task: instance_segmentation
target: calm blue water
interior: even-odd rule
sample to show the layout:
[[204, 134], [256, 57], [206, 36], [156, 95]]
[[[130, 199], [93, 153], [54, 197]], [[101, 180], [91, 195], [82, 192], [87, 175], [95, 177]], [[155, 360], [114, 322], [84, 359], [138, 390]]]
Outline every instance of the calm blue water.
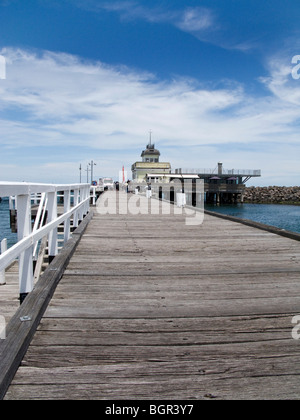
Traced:
[[249, 219], [258, 222], [274, 226], [283, 229], [300, 233], [300, 206], [288, 205], [264, 204], [250, 204], [246, 203], [242, 204], [239, 204], [232, 205], [224, 205], [220, 206], [214, 205], [205, 205], [205, 209], [245, 219]]
[[8, 247], [10, 247], [14, 245], [17, 241], [17, 234], [13, 233], [11, 233], [10, 226], [9, 202], [8, 198], [3, 198], [1, 203], [0, 204], [0, 241], [1, 241], [5, 238], [7, 238], [8, 243]]
[[[300, 233], [300, 206], [267, 204], [253, 204], [243, 203], [245, 204], [227, 205], [218, 206], [214, 205], [204, 205], [207, 210], [218, 212], [229, 215], [252, 220], [284, 229]], [[0, 204], [0, 241], [6, 237], [8, 241], [8, 247], [10, 247], [17, 242], [17, 234], [11, 233], [9, 217], [9, 203], [8, 198], [3, 198]]]

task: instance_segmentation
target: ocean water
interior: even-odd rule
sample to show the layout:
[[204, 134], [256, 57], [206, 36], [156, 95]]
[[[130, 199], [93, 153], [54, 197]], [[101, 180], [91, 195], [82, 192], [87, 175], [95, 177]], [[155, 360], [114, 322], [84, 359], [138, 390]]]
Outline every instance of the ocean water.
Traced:
[[234, 205], [205, 205], [205, 209], [221, 213], [228, 215], [251, 220], [283, 229], [295, 232], [300, 233], [300, 206], [292, 205], [262, 204], [239, 203]]
[[9, 206], [9, 202], [8, 198], [2, 198], [2, 200], [0, 203], [0, 241], [1, 241], [5, 238], [6, 238], [8, 243], [8, 247], [10, 247], [14, 245], [17, 241], [17, 235], [16, 233], [12, 233], [10, 229], [10, 219]]
[[[283, 229], [300, 233], [300, 206], [288, 205], [262, 204], [250, 204], [246, 203], [242, 204], [239, 203], [234, 205], [204, 205], [207, 210], [218, 212], [229, 215], [251, 220], [270, 225]], [[17, 241], [17, 234], [11, 232], [10, 228], [9, 211], [9, 203], [8, 198], [3, 198], [0, 204], [0, 241], [6, 237], [8, 241], [8, 247], [13, 246]]]

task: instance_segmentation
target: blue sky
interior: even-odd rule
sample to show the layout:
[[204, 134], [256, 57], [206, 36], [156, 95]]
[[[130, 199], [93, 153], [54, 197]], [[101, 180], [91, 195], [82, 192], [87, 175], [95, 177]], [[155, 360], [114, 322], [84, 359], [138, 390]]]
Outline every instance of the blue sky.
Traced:
[[0, 79], [0, 180], [65, 183], [79, 181], [79, 164], [83, 166], [82, 177], [86, 177], [85, 168], [92, 159], [97, 163], [94, 170], [95, 178], [105, 175], [117, 178], [123, 164], [129, 173], [131, 164], [136, 161], [148, 141], [150, 128], [154, 142], [161, 152], [161, 159], [171, 162], [173, 168], [214, 168], [220, 160], [226, 169], [262, 169], [262, 178], [249, 180], [248, 185], [300, 185], [299, 163], [300, 79], [292, 78], [292, 58], [300, 53], [300, 39], [299, 34], [300, 6], [296, 0], [259, 1], [255, 0], [131, 0], [0, 0], [0, 55], [5, 58], [6, 79]]

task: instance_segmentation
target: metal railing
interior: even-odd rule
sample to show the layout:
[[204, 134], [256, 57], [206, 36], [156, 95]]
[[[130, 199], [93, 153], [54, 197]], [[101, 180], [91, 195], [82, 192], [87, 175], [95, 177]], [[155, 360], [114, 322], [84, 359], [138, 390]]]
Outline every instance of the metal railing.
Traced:
[[[201, 168], [181, 168], [175, 169], [175, 174], [191, 174], [212, 175], [218, 175], [218, 168], [216, 167], [215, 169]], [[228, 175], [235, 176], [233, 175], [242, 176], [261, 176], [261, 170], [243, 169], [226, 169], [222, 168], [222, 175]]]
[[[14, 197], [15, 205], [17, 212], [17, 224], [18, 242], [13, 246], [7, 250], [3, 246], [3, 252], [0, 257], [0, 271], [3, 283], [3, 274], [8, 266], [17, 259], [19, 260], [19, 285], [21, 304], [27, 294], [31, 292], [34, 286], [34, 278], [33, 261], [37, 251], [39, 242], [46, 238], [48, 239], [48, 253], [50, 262], [58, 253], [58, 226], [64, 224], [64, 243], [71, 237], [71, 220], [72, 222], [72, 227], [76, 228], [89, 211], [90, 205], [90, 184], [73, 184], [65, 185], [0, 182], [0, 197]], [[32, 221], [32, 202], [39, 203], [34, 223]], [[62, 214], [58, 214], [58, 200], [63, 201]], [[10, 200], [12, 206], [13, 200]]]

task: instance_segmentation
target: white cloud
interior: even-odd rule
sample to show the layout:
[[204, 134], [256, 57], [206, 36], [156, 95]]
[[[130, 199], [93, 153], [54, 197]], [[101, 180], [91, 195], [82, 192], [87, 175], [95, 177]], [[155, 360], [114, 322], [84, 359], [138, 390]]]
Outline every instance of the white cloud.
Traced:
[[[3, 120], [2, 129], [2, 143], [8, 135], [10, 140], [14, 144], [12, 133], [18, 132], [28, 144], [32, 144], [39, 139], [35, 134], [43, 130], [43, 139], [54, 142], [61, 141], [76, 143], [81, 142], [83, 135], [86, 146], [104, 148], [120, 147], [120, 136], [112, 134], [118, 131], [124, 132], [124, 143], [134, 145], [139, 137], [150, 127], [159, 129], [164, 138], [174, 137], [178, 139], [187, 138], [191, 141], [198, 141], [199, 137], [198, 129], [199, 119], [208, 113], [222, 110], [241, 101], [241, 93], [238, 88], [234, 91], [222, 90], [211, 91], [198, 88], [193, 81], [185, 80], [166, 82], [157, 81], [152, 75], [132, 72], [125, 68], [112, 68], [99, 63], [86, 63], [73, 56], [63, 54], [46, 52], [40, 55], [19, 50], [6, 49], [5, 53], [8, 60], [8, 78], [1, 86], [0, 109], [12, 111], [18, 118]], [[192, 127], [194, 131], [188, 130], [187, 124]], [[18, 144], [18, 136], [14, 140]]]
[[165, 23], [173, 25], [182, 31], [191, 33], [195, 35], [205, 31], [214, 29], [216, 25], [215, 19], [211, 10], [203, 7], [190, 7], [182, 9], [175, 9], [169, 10], [160, 6], [153, 7], [148, 7], [139, 4], [135, 1], [109, 1], [96, 2], [92, 0], [85, 2], [74, 0], [75, 4], [78, 6], [91, 11], [98, 12], [104, 9], [106, 11], [119, 13], [122, 20], [134, 20], [138, 19], [153, 23]]
[[286, 104], [295, 105], [300, 105], [300, 79], [293, 79], [293, 69], [296, 65], [292, 63], [292, 57], [284, 56], [276, 56], [271, 58], [268, 63], [269, 75], [270, 76], [260, 79], [272, 93], [276, 97]]
[[152, 4], [148, 7], [141, 4], [134, 0], [124, 1], [113, 0], [109, 1], [83, 0], [69, 0], [76, 6], [94, 13], [100, 13], [104, 10], [110, 12], [119, 14], [121, 20], [126, 21], [131, 21], [142, 20], [146, 22], [171, 25], [184, 32], [188, 33], [199, 40], [206, 43], [212, 44], [224, 49], [237, 50], [244, 53], [250, 50], [257, 48], [259, 44], [257, 39], [241, 39], [233, 35], [233, 31], [227, 29], [231, 26], [222, 20], [222, 16], [219, 16], [214, 9], [200, 6], [176, 8], [167, 8], [162, 5], [158, 6], [153, 6]]
[[[1, 151], [0, 166], [6, 165], [9, 150], [10, 164], [19, 166], [5, 168], [6, 178], [28, 179], [26, 173], [32, 177], [35, 170], [30, 171], [27, 162], [34, 153], [37, 160], [37, 176], [41, 173], [45, 182], [48, 175], [52, 179], [55, 165], [61, 166], [62, 172], [54, 175], [68, 178], [72, 167], [77, 180], [79, 163], [92, 158], [101, 162], [102, 174], [116, 173], [123, 163], [129, 168], [131, 163], [138, 159], [141, 149], [147, 141], [148, 129], [153, 129], [154, 139], [160, 148], [172, 147], [172, 155], [177, 166], [188, 166], [205, 167], [214, 165], [217, 160], [223, 160], [221, 151], [229, 159], [229, 149], [236, 160], [236, 167], [248, 157], [248, 167], [258, 169], [259, 156], [264, 155], [259, 149], [259, 145], [273, 149], [275, 144], [298, 144], [299, 94], [297, 81], [291, 80], [296, 85], [291, 85], [287, 71], [280, 62], [268, 78], [261, 80], [269, 90], [270, 94], [264, 97], [251, 97], [237, 84], [217, 89], [200, 86], [193, 80], [184, 79], [168, 81], [159, 81], [151, 74], [132, 71], [127, 68], [111, 67], [99, 62], [91, 62], [66, 54], [47, 52], [31, 52], [18, 49], [5, 49], [0, 52], [7, 58], [7, 79], [0, 81], [0, 106], [1, 116], [0, 145]], [[218, 149], [219, 155], [209, 154], [204, 156], [198, 147]], [[280, 152], [273, 155], [274, 165], [280, 169], [283, 147]], [[43, 150], [53, 150], [48, 159]], [[22, 148], [24, 162], [17, 156]], [[294, 167], [294, 175], [298, 174], [298, 167]], [[288, 152], [293, 156], [292, 147]], [[17, 153], [12, 157], [13, 149]], [[200, 154], [193, 153], [197, 149]]]
[[179, 19], [178, 23], [175, 22], [176, 26], [178, 26], [182, 30], [188, 32], [196, 32], [205, 30], [210, 29], [214, 26], [214, 19], [211, 12], [207, 9], [198, 7], [194, 8], [189, 8], [183, 11], [181, 19]]

